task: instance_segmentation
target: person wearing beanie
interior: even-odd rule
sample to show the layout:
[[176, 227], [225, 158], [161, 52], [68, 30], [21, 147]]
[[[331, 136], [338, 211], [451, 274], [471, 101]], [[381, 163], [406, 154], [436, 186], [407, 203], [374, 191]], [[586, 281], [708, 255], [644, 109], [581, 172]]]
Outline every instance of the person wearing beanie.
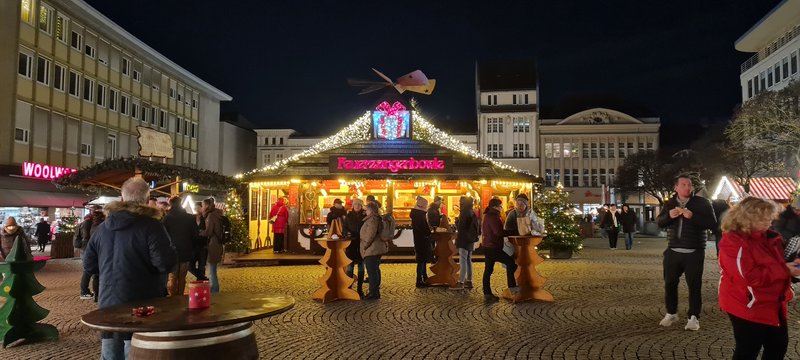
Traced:
[[432, 258], [432, 249], [430, 245], [431, 241], [431, 230], [427, 220], [427, 213], [428, 201], [419, 195], [416, 199], [416, 206], [410, 211], [410, 216], [412, 224], [413, 239], [417, 266], [416, 275], [416, 287], [420, 288], [428, 286], [428, 279], [426, 267], [427, 263]]
[[517, 220], [518, 217], [529, 216], [530, 207], [529, 206], [529, 200], [526, 194], [520, 193], [515, 200], [515, 207], [508, 214], [505, 221], [504, 229], [506, 232], [507, 236], [519, 236], [520, 234], [518, 229]]
[[506, 265], [507, 284], [509, 289], [514, 293], [518, 292], [514, 276], [517, 266], [512, 257], [503, 251], [504, 239], [503, 241], [504, 233], [500, 216], [502, 209], [502, 203], [500, 199], [494, 198], [489, 201], [488, 207], [484, 210], [484, 217], [482, 225], [482, 230], [483, 240], [481, 245], [484, 249], [485, 253], [485, 269], [483, 277], [483, 286], [484, 298], [486, 302], [492, 302], [500, 300], [497, 296], [492, 293], [491, 282], [491, 276], [493, 272], [495, 262], [499, 262]]
[[329, 212], [326, 218], [326, 222], [329, 228], [330, 228], [332, 222], [336, 219], [344, 219], [347, 213], [347, 211], [344, 207], [341, 199], [336, 198], [333, 202], [333, 206], [331, 207]]

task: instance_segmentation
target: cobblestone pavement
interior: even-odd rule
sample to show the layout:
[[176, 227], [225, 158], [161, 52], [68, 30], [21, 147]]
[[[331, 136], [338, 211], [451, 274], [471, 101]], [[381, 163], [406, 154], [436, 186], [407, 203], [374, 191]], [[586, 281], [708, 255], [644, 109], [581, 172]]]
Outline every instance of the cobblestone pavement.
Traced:
[[[552, 260], [540, 265], [540, 273], [549, 279], [545, 287], [555, 296], [555, 303], [530, 302], [514, 305], [504, 301], [488, 305], [484, 304], [480, 287], [469, 291], [457, 292], [439, 288], [415, 289], [413, 264], [383, 264], [382, 300], [358, 302], [340, 301], [324, 305], [310, 299], [322, 272], [321, 266], [226, 268], [219, 270], [223, 291], [262, 291], [290, 294], [298, 300], [295, 308], [285, 313], [256, 322], [258, 345], [263, 359], [335, 359], [344, 358], [387, 359], [482, 359], [519, 358], [542, 359], [722, 359], [731, 357], [734, 344], [730, 324], [717, 307], [718, 268], [712, 248], [707, 251], [703, 289], [704, 303], [700, 332], [683, 331], [687, 301], [685, 283], [681, 283], [680, 312], [681, 322], [667, 329], [657, 325], [664, 313], [661, 256], [665, 246], [663, 238], [640, 239], [634, 249], [610, 251], [597, 239], [591, 239], [579, 256], [570, 260]], [[79, 260], [53, 260], [36, 276], [48, 289], [35, 297], [39, 304], [52, 311], [44, 322], [56, 325], [62, 334], [59, 341], [0, 349], [0, 359], [93, 359], [99, 357], [99, 337], [80, 323], [79, 316], [94, 309], [93, 302], [78, 300]], [[800, 315], [794, 302], [790, 315], [790, 343], [787, 358], [800, 359]], [[492, 283], [495, 293], [499, 293], [504, 284], [504, 271], [498, 264]], [[485, 269], [482, 263], [476, 263], [473, 270], [477, 285]]]

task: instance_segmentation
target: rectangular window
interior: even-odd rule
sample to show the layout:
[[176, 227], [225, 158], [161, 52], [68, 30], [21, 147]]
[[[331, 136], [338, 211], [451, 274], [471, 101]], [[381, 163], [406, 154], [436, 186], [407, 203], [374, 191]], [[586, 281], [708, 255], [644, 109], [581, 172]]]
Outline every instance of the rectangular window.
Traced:
[[767, 88], [766, 83], [766, 72], [764, 71], [763, 70], [760, 74], [760, 82], [759, 91], [762, 92]]
[[103, 84], [98, 83], [97, 86], [97, 105], [103, 107], [107, 106], [106, 105], [106, 96], [107, 86]]
[[748, 80], [747, 91], [747, 97], [748, 99], [753, 97], [753, 83], [752, 79], [750, 80]]
[[65, 17], [60, 13], [56, 18], [55, 37], [60, 41], [66, 43], [66, 35], [68, 24], [69, 19]]
[[599, 174], [599, 182], [601, 185], [605, 185], [607, 183], [606, 170], [607, 169], [600, 169]]
[[27, 144], [29, 141], [29, 130], [25, 129], [17, 128], [15, 128], [15, 141], [18, 142]]
[[92, 155], [92, 146], [91, 144], [81, 143], [81, 149], [80, 151], [81, 155], [90, 156]]
[[150, 105], [148, 104], [143, 104], [141, 107], [140, 114], [140, 118], [143, 123], [148, 123], [151, 112]]
[[84, 51], [85, 55], [89, 56], [91, 58], [95, 58], [96, 56], [96, 49], [94, 46], [87, 44], [85, 44]]
[[551, 169], [545, 169], [545, 186], [553, 186], [553, 173]]
[[197, 109], [198, 103], [196, 99], [192, 99], [192, 108]]
[[90, 102], [94, 102], [94, 79], [84, 78], [83, 95], [83, 99]]
[[591, 158], [597, 158], [598, 156], [598, 147], [599, 147], [598, 143], [591, 143]]
[[120, 112], [124, 115], [128, 115], [129, 102], [129, 98], [128, 96], [123, 94], [120, 98], [121, 99], [120, 104]]
[[280, 138], [279, 141], [279, 145], [284, 145], [284, 138]]
[[590, 186], [590, 173], [588, 169], [584, 169], [583, 172], [583, 181], [582, 186], [586, 187]]
[[625, 148], [625, 143], [618, 143], [618, 152], [619, 158], [624, 158], [626, 157]]
[[18, 74], [30, 79], [32, 76], [32, 57], [26, 53], [20, 52], [18, 58]]
[[134, 119], [138, 119], [139, 115], [139, 104], [136, 102], [131, 102], [131, 107], [130, 116]]
[[169, 97], [174, 99], [175, 97], [175, 89], [170, 87], [169, 90]]
[[70, 69], [69, 76], [69, 94], [76, 97], [80, 97], [80, 78], [81, 78], [80, 74], [71, 70]]
[[185, 136], [189, 136], [190, 134], [190, 127], [191, 125], [188, 119], [186, 119], [184, 120], [183, 131], [183, 135]]
[[590, 145], [585, 143], [583, 144], [582, 145], [582, 157], [585, 158], [589, 158], [590, 156]]
[[774, 66], [775, 85], [776, 84], [781, 81], [781, 77], [780, 72], [781, 68], [780, 67], [780, 63], [776, 63]]
[[33, 13], [32, 9], [33, 3], [32, 5], [33, 0], [21, 0], [21, 12], [20, 17], [22, 21], [26, 23], [31, 24], [33, 23]]
[[39, 29], [44, 32], [48, 34], [52, 34], [52, 17], [53, 9], [43, 4], [40, 4], [39, 17]]
[[118, 104], [119, 92], [116, 90], [112, 88], [113, 89], [109, 89], [109, 109], [113, 111], [117, 111], [118, 110], [117, 105]]
[[493, 103], [494, 105], [498, 105], [497, 95], [492, 95], [493, 99]]
[[771, 68], [768, 69], [767, 82], [767, 88], [772, 87], [773, 85], [773, 69]]
[[175, 128], [174, 130], [176, 134], [180, 134], [181, 132], [181, 127], [183, 120], [182, 118], [178, 117], [176, 122], [175, 124]]
[[599, 146], [599, 157], [601, 158], [605, 158], [607, 157], [606, 152], [606, 143], [600, 143]]
[[487, 103], [488, 105], [492, 105], [492, 97], [491, 95], [487, 95]]
[[529, 96], [530, 95], [526, 94], [524, 96], [524, 104], [529, 104]]
[[73, 48], [79, 51], [82, 50], [82, 35], [73, 29], [71, 32], [71, 39], [70, 43]]
[[160, 110], [160, 117], [159, 126], [162, 128], [166, 128], [167, 116], [167, 114], [165, 110]]
[[782, 68], [782, 79], [786, 79], [789, 75], [789, 66], [788, 57], [784, 57], [782, 60], [781, 64]]
[[191, 124], [191, 138], [196, 139], [197, 137], [197, 132], [198, 124], [193, 122]]
[[797, 67], [798, 63], [797, 58], [797, 53], [793, 52], [790, 57], [791, 74], [793, 75], [797, 73]]
[[133, 71], [133, 75], [132, 77], [134, 81], [139, 82], [141, 81], [141, 73], [137, 70], [134, 69]]
[[158, 123], [158, 117], [159, 111], [154, 107], [152, 108], [151, 109], [150, 120], [150, 124], [154, 126]]
[[518, 95], [514, 94], [512, 96], [512, 104], [517, 104], [517, 96]]
[[37, 81], [45, 85], [50, 85], [50, 65], [51, 61], [47, 59], [42, 57], [37, 57]]
[[113, 159], [118, 157], [117, 138], [118, 137], [114, 134], [108, 134], [107, 139], [106, 149], [107, 155], [108, 157]]
[[130, 62], [127, 58], [123, 57], [122, 58], [122, 62], [121, 66], [122, 74], [128, 76], [130, 75]]
[[65, 83], [66, 72], [66, 68], [59, 64], [54, 64], [54, 77], [53, 84], [55, 89], [59, 91], [64, 92], [66, 88]]
[[553, 146], [553, 157], [556, 158], [561, 158], [563, 154], [562, 152], [561, 145], [563, 144], [559, 143], [554, 143]]

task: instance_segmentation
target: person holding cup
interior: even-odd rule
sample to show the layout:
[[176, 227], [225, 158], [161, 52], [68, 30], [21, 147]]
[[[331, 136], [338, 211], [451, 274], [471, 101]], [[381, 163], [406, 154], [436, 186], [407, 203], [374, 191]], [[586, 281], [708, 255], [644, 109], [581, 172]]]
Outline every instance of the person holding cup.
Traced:
[[735, 342], [734, 359], [755, 359], [763, 347], [763, 359], [783, 359], [788, 347], [787, 312], [787, 304], [793, 297], [791, 282], [792, 276], [800, 276], [800, 259], [795, 258], [788, 262], [784, 259], [782, 239], [780, 234], [770, 229], [771, 223], [778, 217], [779, 208], [773, 201], [753, 197], [747, 197], [729, 211], [723, 220], [721, 226], [723, 233], [720, 243], [719, 262], [720, 266], [719, 299], [720, 308], [727, 313], [732, 324]]

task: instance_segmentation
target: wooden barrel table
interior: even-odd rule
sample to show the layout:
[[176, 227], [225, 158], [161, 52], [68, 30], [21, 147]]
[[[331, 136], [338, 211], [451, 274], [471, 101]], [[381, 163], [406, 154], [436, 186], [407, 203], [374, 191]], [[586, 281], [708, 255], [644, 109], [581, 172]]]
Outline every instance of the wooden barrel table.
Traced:
[[[177, 296], [132, 302], [94, 311], [82, 316], [81, 322], [93, 329], [114, 332], [133, 333], [129, 359], [182, 359], [223, 358], [227, 360], [242, 359], [257, 359], [259, 355], [252, 327], [252, 321], [284, 312], [293, 307], [295, 302], [294, 298], [289, 296], [259, 293], [245, 293], [223, 292], [212, 295], [210, 308], [188, 310], [188, 296]], [[131, 316], [132, 309], [143, 306], [155, 306], [155, 314], [144, 317]]]

